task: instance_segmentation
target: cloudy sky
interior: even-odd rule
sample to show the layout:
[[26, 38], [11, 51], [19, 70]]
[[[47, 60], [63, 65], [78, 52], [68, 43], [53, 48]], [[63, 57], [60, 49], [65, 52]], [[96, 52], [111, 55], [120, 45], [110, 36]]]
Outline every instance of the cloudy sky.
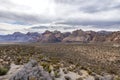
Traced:
[[[71, 26], [77, 29], [80, 28], [84, 29], [85, 30], [108, 30], [112, 31], [116, 30], [120, 30], [120, 0], [0, 0], [0, 34], [5, 34], [12, 33], [16, 31], [26, 32], [29, 31], [42, 31], [43, 27], [36, 30], [36, 28], [32, 28], [32, 27], [40, 25], [47, 25], [51, 26], [52, 25], [57, 25], [58, 30], [60, 26], [59, 25]], [[49, 29], [48, 27], [47, 29]]]

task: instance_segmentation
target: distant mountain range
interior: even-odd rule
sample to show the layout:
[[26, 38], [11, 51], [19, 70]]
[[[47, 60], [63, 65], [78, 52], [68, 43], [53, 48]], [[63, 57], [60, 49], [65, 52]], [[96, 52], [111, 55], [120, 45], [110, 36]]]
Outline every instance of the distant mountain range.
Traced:
[[[86, 43], [97, 42], [113, 42], [120, 43], [120, 31], [111, 32], [105, 31], [97, 31], [99, 32], [91, 31], [84, 31], [80, 29], [81, 30], [76, 30], [72, 32], [65, 32], [63, 33], [59, 31], [52, 31], [54, 32], [48, 31], [48, 30], [43, 33], [39, 34], [41, 33], [35, 32], [29, 32], [25, 34], [18, 32], [16, 32], [12, 34], [4, 35], [0, 35], [0, 42], [34, 42], [49, 43], [65, 42], [82, 42]], [[33, 27], [36, 28], [38, 27]]]
[[40, 36], [40, 34], [36, 32], [32, 33], [29, 32], [25, 34], [19, 32], [15, 32], [12, 34], [4, 35], [0, 35], [0, 42], [36, 42], [38, 37]]

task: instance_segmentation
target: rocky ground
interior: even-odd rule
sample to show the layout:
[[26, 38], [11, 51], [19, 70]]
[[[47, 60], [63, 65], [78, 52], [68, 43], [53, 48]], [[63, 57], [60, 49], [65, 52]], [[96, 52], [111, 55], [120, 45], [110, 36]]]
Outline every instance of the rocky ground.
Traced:
[[[11, 64], [11, 67], [9, 71], [6, 75], [2, 76], [0, 76], [0, 80], [116, 80], [116, 79], [115, 75], [106, 74], [102, 75], [98, 75], [94, 73], [90, 75], [86, 70], [82, 70], [81, 68], [78, 72], [80, 73], [77, 73], [70, 71], [69, 70], [68, 67], [61, 67], [57, 69], [54, 69], [53, 65], [49, 65], [50, 72], [49, 70], [49, 72], [45, 70], [43, 66], [39, 65], [35, 60], [32, 60], [27, 63], [28, 64], [23, 65], [19, 65]], [[69, 68], [74, 68], [74, 65], [71, 65]]]
[[[120, 47], [115, 45], [109, 44], [77, 44], [79, 43], [65, 44], [58, 43], [50, 44], [42, 44], [36, 43], [32, 44], [17, 44], [1, 45], [0, 48], [0, 80], [6, 80], [6, 78], [16, 79], [14, 77], [19, 75], [24, 76], [21, 72], [25, 74], [32, 73], [34, 73], [26, 76], [33, 75], [33, 79], [30, 80], [36, 80], [36, 77], [32, 74], [37, 74], [36, 72], [41, 72], [41, 70], [48, 76], [49, 74], [50, 79], [57, 80], [81, 80], [120, 80]], [[35, 61], [35, 66], [31, 66], [30, 68], [31, 62], [28, 61], [32, 59], [37, 61]], [[25, 68], [26, 65], [30, 65], [26, 67]], [[42, 76], [43, 78], [43, 73]], [[22, 80], [24, 79], [19, 79]]]

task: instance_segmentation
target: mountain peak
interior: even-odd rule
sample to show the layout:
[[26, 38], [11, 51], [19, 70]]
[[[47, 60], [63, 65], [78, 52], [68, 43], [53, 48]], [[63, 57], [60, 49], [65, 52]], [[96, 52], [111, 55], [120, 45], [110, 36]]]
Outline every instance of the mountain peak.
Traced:
[[24, 34], [20, 32], [15, 32], [12, 34], [8, 35], [0, 36], [0, 42], [4, 41], [5, 42], [12, 42], [10, 41], [15, 42], [37, 42], [35, 41], [44, 42], [120, 42], [120, 31], [116, 32], [112, 32], [102, 31], [98, 32], [92, 31], [84, 31], [81, 29], [77, 30], [76, 30], [71, 33], [69, 32], [63, 33], [59, 31], [56, 30], [52, 32], [48, 30], [47, 29], [44, 33], [40, 34], [37, 32], [29, 32], [25, 34]]

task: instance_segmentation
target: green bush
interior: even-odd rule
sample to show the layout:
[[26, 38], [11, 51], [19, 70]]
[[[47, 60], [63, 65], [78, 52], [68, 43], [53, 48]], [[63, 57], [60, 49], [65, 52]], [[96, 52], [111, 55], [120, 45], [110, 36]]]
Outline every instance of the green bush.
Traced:
[[116, 77], [118, 78], [115, 78], [115, 80], [120, 80], [120, 77]]
[[3, 67], [0, 67], [0, 76], [3, 75], [5, 75], [8, 71], [8, 69]]

